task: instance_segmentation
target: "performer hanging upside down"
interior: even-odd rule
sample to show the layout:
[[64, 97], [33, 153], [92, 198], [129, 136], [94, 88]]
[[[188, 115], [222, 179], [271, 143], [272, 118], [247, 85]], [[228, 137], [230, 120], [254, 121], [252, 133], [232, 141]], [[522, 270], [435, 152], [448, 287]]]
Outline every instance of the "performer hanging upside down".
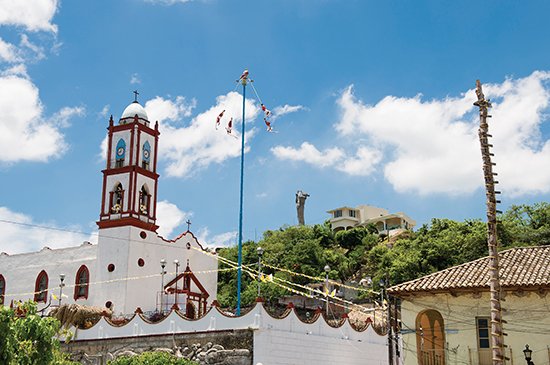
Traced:
[[263, 104], [261, 104], [262, 111], [265, 113], [265, 117], [267, 118], [271, 115], [271, 111], [267, 109], [265, 105]]
[[226, 128], [227, 134], [230, 134], [231, 136], [232, 132], [232, 118], [231, 118]]
[[217, 129], [220, 124], [221, 118], [223, 117], [225, 110], [223, 110], [219, 115], [217, 118], [216, 123], [216, 127], [215, 125], [216, 129]]
[[264, 118], [264, 121], [267, 127], [267, 131], [269, 132], [273, 132], [271, 125], [271, 122], [266, 119], [268, 118]]

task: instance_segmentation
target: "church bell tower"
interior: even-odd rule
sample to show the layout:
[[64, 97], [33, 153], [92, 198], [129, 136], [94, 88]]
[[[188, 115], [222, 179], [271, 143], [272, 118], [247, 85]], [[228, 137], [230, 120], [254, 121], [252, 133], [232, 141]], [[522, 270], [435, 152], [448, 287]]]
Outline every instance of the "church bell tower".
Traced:
[[146, 110], [138, 103], [136, 91], [136, 100], [125, 108], [116, 126], [111, 115], [108, 130], [108, 144], [106, 160], [106, 167], [103, 171], [103, 182], [100, 218], [97, 224], [100, 229], [127, 226], [132, 226], [154, 232], [159, 228], [156, 224], [156, 211], [158, 175], [156, 171], [159, 132], [157, 121], [151, 129]]

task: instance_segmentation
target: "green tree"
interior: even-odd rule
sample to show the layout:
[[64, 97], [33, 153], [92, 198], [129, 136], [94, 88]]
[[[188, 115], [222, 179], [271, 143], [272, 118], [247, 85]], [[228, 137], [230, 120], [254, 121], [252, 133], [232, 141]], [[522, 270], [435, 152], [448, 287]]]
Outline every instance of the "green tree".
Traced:
[[61, 365], [78, 364], [68, 360], [68, 355], [61, 353], [59, 349], [59, 342], [55, 336], [58, 332], [60, 328], [60, 324], [56, 319], [49, 317], [43, 318], [36, 313], [36, 304], [32, 302], [28, 302], [19, 305], [14, 309], [6, 307], [0, 307], [0, 363], [10, 365]]
[[121, 356], [114, 360], [108, 362], [109, 365], [199, 365], [196, 362], [184, 359], [179, 359], [174, 356], [167, 353], [161, 352], [145, 352], [141, 354], [134, 356]]

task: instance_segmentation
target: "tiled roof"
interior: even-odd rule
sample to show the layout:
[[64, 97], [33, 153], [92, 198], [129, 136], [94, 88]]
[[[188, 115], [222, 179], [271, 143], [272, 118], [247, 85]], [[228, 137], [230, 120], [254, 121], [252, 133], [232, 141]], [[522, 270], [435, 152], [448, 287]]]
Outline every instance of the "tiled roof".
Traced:
[[[536, 246], [509, 249], [499, 253], [500, 278], [502, 287], [527, 287], [546, 286], [550, 285], [550, 246]], [[420, 278], [390, 287], [387, 291], [392, 294], [402, 294], [416, 292], [448, 291], [454, 289], [489, 288], [489, 257], [485, 257], [467, 263], [449, 268]]]

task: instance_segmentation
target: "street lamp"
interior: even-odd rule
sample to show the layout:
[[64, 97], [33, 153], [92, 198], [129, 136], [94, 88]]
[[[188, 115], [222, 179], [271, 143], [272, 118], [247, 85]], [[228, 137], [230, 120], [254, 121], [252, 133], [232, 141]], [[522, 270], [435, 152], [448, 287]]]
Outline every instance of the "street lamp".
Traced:
[[62, 294], [62, 290], [65, 285], [64, 283], [65, 275], [66, 274], [61, 274], [59, 275], [60, 281], [60, 286], [59, 284], [60, 289], [59, 294], [59, 306], [61, 306]]
[[381, 290], [380, 289], [381, 300], [381, 304], [383, 304], [384, 296], [385, 285], [385, 281], [384, 278], [381, 278], [379, 282], [379, 286]]
[[179, 264], [179, 260], [175, 259], [174, 261], [176, 272], [175, 289], [175, 301], [174, 305], [177, 306], [177, 295], [178, 291], [177, 287], [178, 275]]
[[327, 264], [324, 268], [324, 270], [326, 274], [325, 286], [326, 298], [326, 318], [328, 321], [329, 311], [329, 277], [328, 277], [330, 270], [330, 266]]
[[160, 308], [162, 313], [163, 311], [163, 305], [164, 287], [164, 276], [166, 273], [165, 269], [166, 265], [166, 261], [165, 259], [161, 259], [160, 261], [161, 269], [161, 283], [160, 302]]
[[531, 361], [532, 357], [532, 350], [530, 349], [528, 344], [526, 344], [525, 348], [523, 351], [527, 365], [533, 365], [535, 364]]
[[257, 247], [258, 261], [258, 280], [257, 297], [260, 298], [260, 289], [262, 270], [261, 263], [261, 259], [263, 255], [264, 251], [264, 249], [260, 246]]

